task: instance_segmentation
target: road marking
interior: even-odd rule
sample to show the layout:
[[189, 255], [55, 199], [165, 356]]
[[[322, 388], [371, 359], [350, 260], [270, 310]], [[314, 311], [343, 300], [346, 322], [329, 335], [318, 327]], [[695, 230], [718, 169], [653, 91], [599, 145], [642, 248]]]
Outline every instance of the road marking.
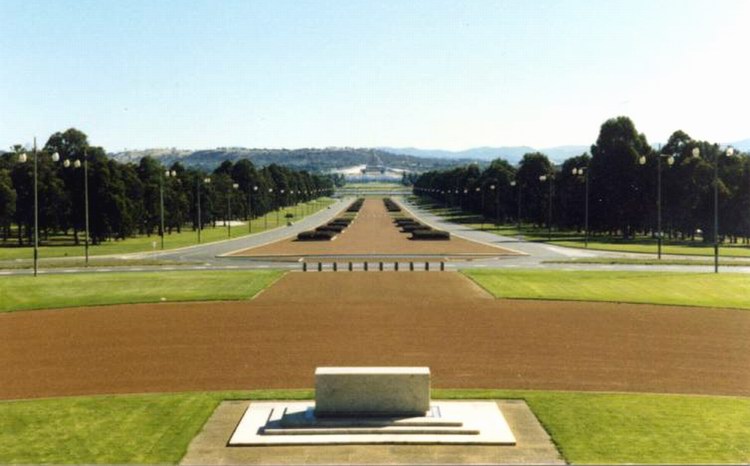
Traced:
[[101, 269], [96, 270], [96, 272], [111, 272], [111, 269], [105, 268]]
[[74, 269], [73, 269], [66, 269], [61, 272], [66, 273], [74, 273], [78, 271]]
[[270, 266], [264, 265], [259, 265], [256, 267], [261, 268], [267, 268]]
[[173, 267], [172, 267], [164, 267], [163, 270], [165, 270], [172, 271], [177, 269]]
[[225, 266], [226, 269], [238, 269], [239, 267], [240, 266], [233, 265], [231, 266]]
[[0, 275], [10, 275], [14, 272], [6, 271], [2, 271], [1, 273], [0, 271]]

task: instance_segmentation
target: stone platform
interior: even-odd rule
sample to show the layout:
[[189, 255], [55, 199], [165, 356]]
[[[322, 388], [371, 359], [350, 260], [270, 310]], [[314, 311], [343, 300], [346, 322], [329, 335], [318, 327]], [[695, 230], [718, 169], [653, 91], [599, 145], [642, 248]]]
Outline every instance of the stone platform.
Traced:
[[384, 444], [362, 445], [303, 445], [252, 447], [227, 447], [227, 441], [236, 429], [238, 421], [254, 401], [222, 401], [190, 445], [180, 464], [303, 464], [307, 465], [320, 464], [566, 464], [547, 434], [525, 402], [518, 400], [502, 400], [494, 402], [501, 410], [517, 441], [516, 446], [443, 444], [437, 445], [388, 445]]
[[260, 402], [252, 403], [246, 411], [228, 443], [230, 446], [290, 445], [409, 444], [515, 445], [516, 440], [496, 403], [492, 402], [481, 402], [441, 401], [432, 403], [426, 414], [421, 416], [359, 417], [316, 417], [314, 402]]

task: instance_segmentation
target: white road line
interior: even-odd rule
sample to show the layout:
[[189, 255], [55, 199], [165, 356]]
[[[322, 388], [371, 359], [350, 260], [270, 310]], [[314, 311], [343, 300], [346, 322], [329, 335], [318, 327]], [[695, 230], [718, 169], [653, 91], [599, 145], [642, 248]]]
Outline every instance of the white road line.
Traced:
[[78, 271], [74, 269], [73, 269], [66, 269], [61, 271], [64, 273], [74, 273]]
[[100, 273], [104, 272], [111, 272], [111, 269], [105, 268], [101, 269], [99, 269], [95, 271]]
[[10, 275], [14, 272], [6, 271], [2, 271], [1, 273], [0, 271], [0, 275]]

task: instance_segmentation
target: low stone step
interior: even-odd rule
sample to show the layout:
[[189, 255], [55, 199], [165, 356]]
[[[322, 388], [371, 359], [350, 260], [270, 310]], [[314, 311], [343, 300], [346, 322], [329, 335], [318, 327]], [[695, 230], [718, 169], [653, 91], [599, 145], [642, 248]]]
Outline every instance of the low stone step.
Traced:
[[387, 426], [386, 427], [358, 428], [325, 428], [317, 427], [295, 428], [269, 428], [267, 427], [262, 430], [262, 435], [392, 435], [396, 434], [401, 435], [479, 435], [480, 431], [477, 429], [466, 428], [460, 427], [456, 428], [444, 427], [417, 427]]
[[291, 411], [286, 409], [281, 412], [274, 411], [270, 417], [269, 421], [277, 421], [283, 428], [300, 428], [319, 427], [328, 428], [386, 427], [390, 426], [401, 427], [463, 427], [463, 422], [459, 420], [442, 418], [438, 407], [432, 407], [423, 417], [351, 417], [321, 418], [316, 416], [313, 407], [303, 411]]

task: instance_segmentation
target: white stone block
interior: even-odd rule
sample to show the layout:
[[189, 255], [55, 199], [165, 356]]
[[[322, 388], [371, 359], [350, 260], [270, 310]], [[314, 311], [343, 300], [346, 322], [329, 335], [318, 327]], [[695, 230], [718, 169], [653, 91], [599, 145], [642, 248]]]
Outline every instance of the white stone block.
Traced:
[[424, 415], [430, 408], [430, 370], [426, 367], [321, 367], [316, 369], [315, 375], [316, 383], [315, 414], [319, 417], [354, 416], [377, 416]]

